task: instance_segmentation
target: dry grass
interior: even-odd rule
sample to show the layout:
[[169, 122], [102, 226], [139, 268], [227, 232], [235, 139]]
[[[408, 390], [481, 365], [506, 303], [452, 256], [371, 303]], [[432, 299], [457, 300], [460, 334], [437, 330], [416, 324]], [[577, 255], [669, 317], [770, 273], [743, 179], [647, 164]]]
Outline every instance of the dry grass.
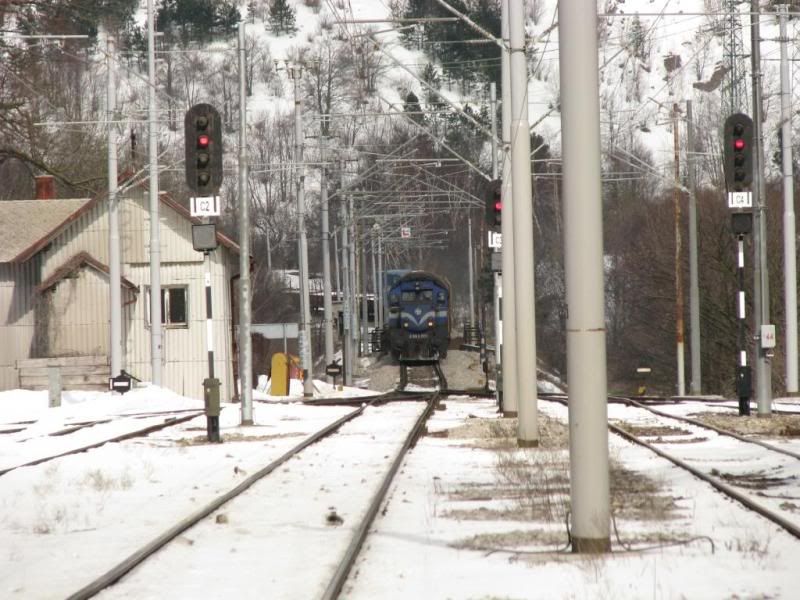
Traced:
[[754, 414], [749, 416], [741, 416], [733, 414], [722, 414], [715, 412], [705, 412], [691, 415], [691, 417], [700, 422], [743, 435], [751, 435], [785, 437], [800, 437], [800, 415], [794, 415], [773, 413], [769, 418], [760, 417]]
[[[246, 435], [239, 433], [235, 433], [225, 434], [222, 438], [223, 442], [260, 442], [291, 437], [300, 437], [309, 434], [299, 433], [284, 433], [257, 435]], [[210, 444], [206, 435], [189, 438], [183, 438], [175, 441], [175, 445], [183, 447], [203, 445]]]
[[460, 549], [483, 550], [514, 549], [527, 546], [531, 546], [539, 548], [549, 548], [555, 550], [564, 548], [568, 541], [565, 532], [540, 529], [532, 529], [528, 530], [515, 530], [499, 533], [481, 534], [456, 542], [453, 546]]
[[[552, 523], [565, 523], [570, 507], [569, 454], [569, 433], [567, 425], [544, 415], [539, 415], [539, 448], [519, 450], [517, 442], [517, 419], [472, 419], [463, 425], [442, 433], [449, 439], [463, 440], [463, 445], [496, 451], [496, 484], [492, 486], [481, 484], [465, 484], [447, 494], [450, 500], [474, 502], [500, 500], [510, 501], [503, 507], [449, 510], [445, 514], [451, 518], [484, 520], [493, 519], [531, 520]], [[615, 515], [620, 518], [661, 521], [672, 518], [676, 505], [674, 499], [663, 492], [659, 483], [641, 473], [628, 470], [612, 460], [610, 475], [611, 506]], [[679, 429], [662, 428], [649, 435], [680, 435], [689, 433]]]

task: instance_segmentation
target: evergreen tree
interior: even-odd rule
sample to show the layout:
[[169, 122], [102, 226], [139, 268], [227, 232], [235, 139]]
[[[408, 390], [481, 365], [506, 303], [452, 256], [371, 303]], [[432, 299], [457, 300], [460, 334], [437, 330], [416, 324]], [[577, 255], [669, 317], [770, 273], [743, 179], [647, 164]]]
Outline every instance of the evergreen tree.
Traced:
[[295, 11], [293, 7], [288, 4], [288, 0], [271, 0], [269, 11], [269, 21], [272, 32], [279, 34], [286, 34], [295, 32], [297, 29], [295, 23]]
[[214, 19], [214, 29], [224, 35], [232, 34], [237, 31], [239, 22], [242, 17], [236, 5], [231, 1], [220, 2], [216, 7], [216, 13]]
[[[464, 81], [500, 81], [500, 63], [496, 47], [492, 44], [464, 44], [463, 41], [479, 37], [471, 28], [460, 20], [455, 22], [424, 23], [424, 36], [429, 45], [426, 50], [441, 62], [444, 72], [451, 77]], [[499, 1], [495, 0], [479, 0], [469, 3], [464, 0], [449, 0], [449, 4], [494, 35], [500, 37], [501, 14]], [[402, 16], [410, 19], [452, 17], [452, 13], [435, 3], [425, 0], [409, 0]], [[416, 44], [413, 33], [405, 33], [405, 44], [412, 47]]]

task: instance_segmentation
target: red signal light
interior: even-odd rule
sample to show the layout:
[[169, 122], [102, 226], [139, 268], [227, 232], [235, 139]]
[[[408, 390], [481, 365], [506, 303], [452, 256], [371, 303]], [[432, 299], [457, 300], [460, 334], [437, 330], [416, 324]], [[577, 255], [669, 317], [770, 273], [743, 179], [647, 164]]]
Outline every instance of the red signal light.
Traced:
[[198, 136], [197, 141], [197, 147], [203, 149], [208, 148], [210, 141], [210, 137], [206, 134], [202, 134]]
[[734, 150], [739, 151], [740, 151], [744, 150], [745, 146], [745, 142], [742, 138], [738, 138], [734, 140], [733, 144]]
[[498, 200], [496, 200], [494, 204], [494, 210], [498, 212], [500, 212], [502, 209], [502, 201]]

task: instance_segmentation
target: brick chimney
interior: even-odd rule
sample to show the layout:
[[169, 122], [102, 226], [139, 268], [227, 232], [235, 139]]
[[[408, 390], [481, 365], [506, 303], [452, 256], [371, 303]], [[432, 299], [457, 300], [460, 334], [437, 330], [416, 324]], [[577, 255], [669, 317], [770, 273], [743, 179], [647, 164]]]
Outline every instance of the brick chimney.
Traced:
[[55, 188], [53, 175], [41, 175], [35, 177], [35, 198], [38, 200], [50, 200], [55, 198]]

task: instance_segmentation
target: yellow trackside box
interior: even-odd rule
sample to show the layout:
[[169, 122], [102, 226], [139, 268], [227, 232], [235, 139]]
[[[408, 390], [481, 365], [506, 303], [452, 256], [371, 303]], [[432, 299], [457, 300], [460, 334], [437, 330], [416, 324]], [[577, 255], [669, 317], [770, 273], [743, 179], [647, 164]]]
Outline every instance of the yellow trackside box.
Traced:
[[270, 395], [277, 396], [288, 396], [290, 389], [290, 378], [302, 379], [302, 372], [299, 366], [299, 358], [285, 353], [276, 353], [272, 355], [271, 368], [271, 382]]
[[284, 353], [276, 353], [272, 355], [271, 366], [271, 382], [270, 395], [277, 396], [287, 396], [289, 393], [289, 368], [288, 355]]

